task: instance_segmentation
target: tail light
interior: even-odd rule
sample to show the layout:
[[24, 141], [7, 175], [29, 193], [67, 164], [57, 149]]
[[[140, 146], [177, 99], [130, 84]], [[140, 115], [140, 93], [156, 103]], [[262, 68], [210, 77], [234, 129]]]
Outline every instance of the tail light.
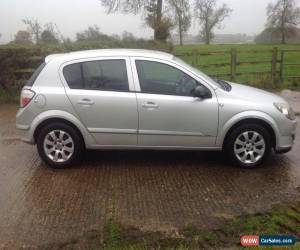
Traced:
[[23, 108], [27, 106], [33, 98], [35, 94], [35, 92], [29, 89], [23, 89], [21, 93], [20, 104], [21, 108]]

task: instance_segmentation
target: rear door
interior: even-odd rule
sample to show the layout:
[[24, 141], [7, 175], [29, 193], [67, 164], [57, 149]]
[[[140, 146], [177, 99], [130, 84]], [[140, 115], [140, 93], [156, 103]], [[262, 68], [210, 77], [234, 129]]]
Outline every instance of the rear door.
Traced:
[[98, 145], [115, 146], [137, 145], [137, 135], [138, 119], [136, 95], [134, 91], [129, 59], [125, 57], [115, 57], [109, 58], [105, 57], [96, 59], [73, 62], [69, 63], [63, 67], [62, 72], [66, 88], [66, 92], [76, 112], [87, 129], [94, 137]]

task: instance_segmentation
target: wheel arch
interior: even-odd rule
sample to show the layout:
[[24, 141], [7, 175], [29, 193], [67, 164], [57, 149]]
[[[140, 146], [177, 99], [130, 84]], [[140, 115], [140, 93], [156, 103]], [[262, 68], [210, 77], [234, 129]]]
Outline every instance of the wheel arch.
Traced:
[[50, 118], [41, 122], [36, 128], [33, 135], [34, 141], [35, 142], [36, 142], [39, 134], [43, 127], [44, 127], [52, 123], [63, 123], [68, 125], [74, 129], [79, 135], [82, 141], [84, 146], [85, 146], [85, 140], [81, 132], [76, 125], [75, 125], [71, 122], [65, 119], [61, 118]]
[[33, 142], [36, 143], [37, 139], [37, 137], [42, 128], [47, 125], [54, 122], [61, 122], [67, 124], [76, 130], [79, 134], [80, 135], [85, 146], [86, 147], [95, 143], [94, 139], [88, 132], [84, 126], [76, 117], [71, 114], [64, 111], [50, 110], [52, 111], [47, 111], [42, 113], [36, 117], [34, 121], [32, 122], [31, 131]]
[[272, 147], [275, 149], [278, 141], [279, 130], [274, 120], [268, 115], [262, 112], [256, 113], [251, 112], [246, 115], [244, 114], [239, 114], [233, 117], [223, 125], [223, 131], [217, 139], [216, 145], [218, 145], [222, 147], [223, 148], [230, 133], [237, 127], [243, 124], [255, 123], [260, 125], [267, 129], [267, 130], [270, 134], [272, 141]]
[[262, 126], [270, 133], [271, 139], [271, 145], [274, 149], [276, 146], [276, 135], [271, 125], [265, 121], [261, 119], [255, 118], [247, 118], [242, 120], [241, 120], [230, 127], [230, 128], [227, 132], [223, 141], [222, 148], [223, 148], [226, 143], [227, 139], [234, 129], [240, 126], [241, 125], [252, 123], [253, 124], [257, 124]]

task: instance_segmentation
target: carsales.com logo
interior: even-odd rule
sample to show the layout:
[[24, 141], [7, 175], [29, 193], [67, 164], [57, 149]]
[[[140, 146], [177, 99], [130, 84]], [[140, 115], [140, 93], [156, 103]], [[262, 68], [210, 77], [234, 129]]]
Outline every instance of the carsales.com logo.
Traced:
[[242, 246], [246, 247], [255, 246], [289, 246], [294, 245], [296, 241], [296, 237], [291, 235], [260, 235], [262, 236], [254, 235], [245, 235], [240, 238], [240, 242]]

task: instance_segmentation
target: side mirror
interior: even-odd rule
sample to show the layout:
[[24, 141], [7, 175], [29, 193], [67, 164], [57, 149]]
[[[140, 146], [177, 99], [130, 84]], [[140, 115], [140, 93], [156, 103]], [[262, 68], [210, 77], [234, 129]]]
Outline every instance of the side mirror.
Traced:
[[193, 97], [202, 98], [200, 99], [205, 99], [212, 98], [212, 95], [210, 91], [205, 87], [201, 85], [199, 85], [192, 91]]

